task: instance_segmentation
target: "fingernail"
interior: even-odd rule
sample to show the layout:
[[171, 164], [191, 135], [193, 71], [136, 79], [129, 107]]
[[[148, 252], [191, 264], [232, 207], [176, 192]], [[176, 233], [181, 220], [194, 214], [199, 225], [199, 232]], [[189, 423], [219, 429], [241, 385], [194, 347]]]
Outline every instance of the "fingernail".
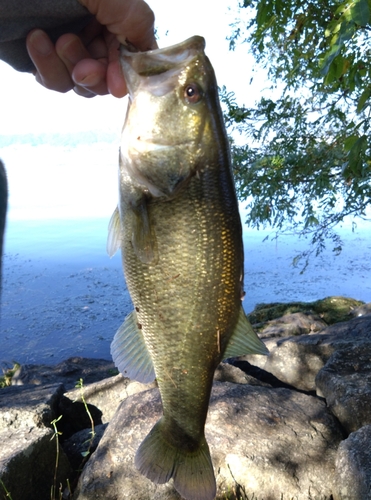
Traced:
[[50, 54], [53, 50], [54, 47], [48, 36], [42, 31], [40, 30], [36, 30], [29, 36], [29, 41], [32, 45], [35, 50], [40, 53], [40, 54], [45, 56]]

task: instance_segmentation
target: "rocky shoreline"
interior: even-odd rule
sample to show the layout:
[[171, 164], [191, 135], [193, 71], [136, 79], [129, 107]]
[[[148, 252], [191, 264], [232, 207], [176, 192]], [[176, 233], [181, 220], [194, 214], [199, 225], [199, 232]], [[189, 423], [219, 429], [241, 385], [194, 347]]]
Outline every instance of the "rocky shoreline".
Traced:
[[[367, 500], [371, 495], [371, 305], [338, 296], [311, 303], [272, 304], [257, 307], [249, 317], [270, 351], [269, 357], [247, 356], [226, 360], [216, 371], [206, 427], [206, 431], [216, 475], [219, 499], [290, 500]], [[155, 383], [144, 385], [118, 375], [111, 361], [79, 358], [71, 358], [57, 365], [22, 365], [11, 379], [11, 386], [0, 390], [0, 500], [47, 500], [51, 498], [50, 489], [54, 486], [54, 498], [79, 500], [180, 499], [172, 484], [155, 485], [139, 474], [133, 463], [134, 452], [161, 412], [160, 398]]]

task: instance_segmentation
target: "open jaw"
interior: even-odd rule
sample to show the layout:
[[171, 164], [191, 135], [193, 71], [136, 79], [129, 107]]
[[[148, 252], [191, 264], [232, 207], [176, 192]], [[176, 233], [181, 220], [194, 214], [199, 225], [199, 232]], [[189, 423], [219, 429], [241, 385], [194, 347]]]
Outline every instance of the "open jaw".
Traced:
[[129, 47], [121, 46], [121, 59], [125, 76], [127, 76], [130, 71], [129, 67], [138, 75], [146, 77], [150, 76], [159, 75], [177, 67], [184, 67], [188, 60], [192, 60], [197, 54], [204, 50], [205, 42], [203, 38], [199, 36], [193, 36], [185, 41], [166, 48], [152, 50], [145, 52], [132, 52]]

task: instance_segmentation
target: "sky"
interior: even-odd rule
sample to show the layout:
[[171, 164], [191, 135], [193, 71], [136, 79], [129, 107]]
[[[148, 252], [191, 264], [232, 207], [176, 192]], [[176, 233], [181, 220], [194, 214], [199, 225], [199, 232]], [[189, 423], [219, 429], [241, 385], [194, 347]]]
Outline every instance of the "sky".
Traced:
[[[45, 89], [35, 81], [33, 75], [19, 73], [3, 62], [0, 62], [0, 103], [1, 109], [0, 134], [12, 134], [52, 132], [70, 132], [93, 129], [111, 131], [121, 130], [126, 108], [125, 99], [116, 99], [111, 96], [96, 97], [92, 99], [86, 99], [76, 95], [71, 91], [65, 95]], [[235, 52], [230, 52], [226, 38], [230, 31], [229, 24], [236, 18], [236, 11], [228, 7], [229, 2], [235, 10], [238, 0], [227, 2], [215, 2], [215, 0], [188, 0], [182, 3], [162, 0], [148, 0], [156, 16], [156, 26], [159, 38], [158, 42], [160, 47], [180, 42], [193, 35], [202, 35], [206, 40], [206, 51], [215, 69], [219, 85], [226, 85], [228, 89], [236, 91], [240, 104], [253, 103], [262, 83], [257, 82], [252, 88], [249, 83], [253, 67], [253, 58], [247, 55], [247, 47], [243, 46]]]
[[[10, 197], [9, 202], [8, 219], [81, 217], [111, 214], [117, 202], [117, 164], [119, 139], [126, 112], [127, 101], [109, 96], [99, 96], [89, 99], [78, 96], [72, 91], [64, 94], [48, 90], [36, 82], [33, 75], [18, 72], [0, 60], [0, 135], [7, 135], [78, 132], [84, 131], [101, 132], [110, 132], [117, 135], [118, 143], [98, 151], [95, 147], [80, 146], [68, 152], [65, 148], [33, 147], [29, 146], [1, 148], [0, 155], [7, 167]], [[188, 0], [184, 3], [160, 0], [147, 0], [156, 15], [156, 26], [159, 48], [178, 43], [194, 35], [204, 36], [206, 43], [206, 53], [214, 66], [219, 86], [226, 85], [229, 91], [234, 90], [240, 104], [252, 105], [259, 96], [262, 86], [261, 79], [250, 83], [254, 68], [253, 57], [248, 55], [246, 44], [234, 52], [230, 52], [227, 37], [231, 31], [230, 24], [236, 19], [238, 0], [219, 2], [212, 0]]]

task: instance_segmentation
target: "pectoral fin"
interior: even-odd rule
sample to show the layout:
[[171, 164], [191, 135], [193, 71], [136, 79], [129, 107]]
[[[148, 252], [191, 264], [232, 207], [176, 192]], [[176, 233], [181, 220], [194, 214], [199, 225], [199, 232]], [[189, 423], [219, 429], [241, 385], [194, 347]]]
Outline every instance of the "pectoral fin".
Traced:
[[148, 264], [157, 262], [157, 243], [155, 233], [150, 223], [147, 205], [144, 199], [133, 211], [132, 236], [132, 242], [134, 250], [138, 258], [144, 263]]
[[118, 207], [117, 206], [111, 217], [108, 228], [108, 232], [107, 247], [106, 247], [109, 257], [113, 257], [121, 245], [121, 225]]
[[147, 383], [152, 382], [155, 378], [155, 373], [151, 357], [145, 343], [141, 328], [138, 322], [137, 313], [134, 311], [128, 315], [123, 323], [116, 333], [111, 344], [111, 353], [114, 363], [121, 373], [125, 376], [143, 383]]
[[269, 352], [266, 346], [254, 331], [242, 307], [241, 308], [237, 324], [231, 337], [223, 354], [223, 359], [240, 356], [248, 354], [255, 354], [268, 355]]

